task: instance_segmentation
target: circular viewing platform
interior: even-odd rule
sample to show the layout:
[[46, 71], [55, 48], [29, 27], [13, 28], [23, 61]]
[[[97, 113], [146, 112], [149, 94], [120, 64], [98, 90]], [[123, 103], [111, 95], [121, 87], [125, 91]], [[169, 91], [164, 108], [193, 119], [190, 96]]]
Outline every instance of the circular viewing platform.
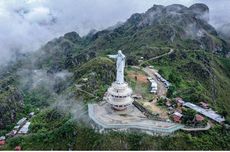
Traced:
[[106, 101], [115, 109], [121, 111], [119, 110], [124, 110], [133, 103], [133, 98], [131, 96], [133, 91], [132, 90], [128, 85], [126, 82], [121, 84], [114, 82], [110, 88], [109, 88], [107, 92]]
[[150, 120], [133, 105], [130, 105], [126, 110], [122, 111], [118, 111], [111, 109], [110, 104], [106, 103], [102, 105], [96, 104], [90, 104], [88, 105], [88, 109], [89, 117], [97, 124], [99, 128], [108, 129], [125, 130], [136, 129], [140, 131], [148, 132], [152, 134], [156, 134], [167, 135], [172, 133], [184, 127], [183, 126], [183, 125], [178, 124], [169, 122], [158, 121], [154, 120]]

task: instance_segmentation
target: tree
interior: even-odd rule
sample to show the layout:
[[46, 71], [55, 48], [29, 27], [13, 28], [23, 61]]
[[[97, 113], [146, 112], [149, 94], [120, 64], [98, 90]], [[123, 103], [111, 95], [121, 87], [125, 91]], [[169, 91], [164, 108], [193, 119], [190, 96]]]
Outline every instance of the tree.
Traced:
[[176, 87], [174, 85], [170, 85], [172, 86], [169, 86], [169, 88], [167, 92], [167, 97], [170, 97], [168, 98], [173, 97], [174, 91], [175, 93]]
[[138, 150], [140, 147], [140, 142], [143, 136], [142, 136], [139, 134], [129, 134], [128, 137], [128, 141], [130, 148], [130, 150]]
[[138, 65], [138, 60], [136, 56], [131, 56], [133, 55], [127, 57], [127, 64], [130, 65]]
[[228, 113], [228, 112], [224, 110], [224, 111], [221, 112], [221, 114], [223, 117], [227, 117]]
[[166, 101], [162, 98], [161, 98], [157, 101], [157, 105], [160, 106], [164, 106], [165, 102]]
[[169, 81], [173, 83], [177, 86], [179, 86], [181, 81], [181, 77], [179, 76], [180, 75], [175, 72], [172, 72], [169, 76]]
[[159, 69], [158, 73], [163, 76], [165, 76], [165, 72], [161, 69]]
[[195, 111], [191, 109], [187, 109], [183, 111], [183, 120], [182, 118], [183, 123], [188, 124], [190, 124], [193, 120], [196, 114], [196, 111]]

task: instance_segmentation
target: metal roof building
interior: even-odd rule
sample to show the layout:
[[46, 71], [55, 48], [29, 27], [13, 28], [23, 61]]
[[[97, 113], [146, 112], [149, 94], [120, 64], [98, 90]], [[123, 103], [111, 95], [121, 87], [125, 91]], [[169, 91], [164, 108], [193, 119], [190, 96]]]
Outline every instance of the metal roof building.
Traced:
[[17, 123], [17, 125], [22, 125], [26, 122], [27, 118], [23, 117], [25, 118], [20, 119]]
[[24, 134], [28, 133], [29, 127], [30, 126], [30, 122], [26, 122], [26, 124], [20, 129], [18, 133], [20, 134]]
[[187, 102], [183, 105], [190, 108], [204, 115], [205, 116], [206, 116], [211, 119], [219, 123], [221, 123], [225, 121], [224, 117], [223, 117], [215, 112], [215, 111], [209, 109], [205, 109], [198, 106], [192, 103], [188, 102]]

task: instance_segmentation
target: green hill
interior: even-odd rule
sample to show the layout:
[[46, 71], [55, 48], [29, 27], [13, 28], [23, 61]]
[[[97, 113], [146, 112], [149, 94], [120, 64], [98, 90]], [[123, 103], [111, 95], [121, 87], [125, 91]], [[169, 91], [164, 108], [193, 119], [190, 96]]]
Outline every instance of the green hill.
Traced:
[[207, 101], [213, 109], [225, 115], [226, 119], [230, 121], [230, 93], [230, 60], [228, 56], [230, 48], [223, 36], [219, 36], [216, 30], [208, 22], [209, 8], [203, 4], [195, 4], [190, 7], [176, 4], [168, 6], [155, 5], [144, 13], [140, 14], [134, 14], [125, 22], [117, 26], [81, 37], [75, 32], [68, 33], [47, 43], [34, 53], [25, 54], [0, 71], [0, 114], [0, 136], [11, 130], [18, 119], [32, 111], [36, 111], [37, 115], [31, 119], [32, 124], [29, 135], [17, 137], [7, 140], [7, 144], [3, 149], [12, 150], [16, 145], [21, 145], [24, 150], [66, 150], [70, 149], [83, 150], [228, 150], [230, 140], [229, 129], [224, 126], [216, 125], [210, 130], [200, 133], [178, 132], [171, 136], [163, 137], [150, 136], [139, 133], [120, 133], [110, 132], [106, 134], [100, 134], [94, 131], [88, 123], [86, 103], [100, 101], [107, 88], [115, 78], [115, 62], [105, 56], [114, 53], [120, 48], [127, 57], [127, 65], [139, 65], [139, 59], [146, 60], [168, 52], [171, 48], [175, 50], [172, 54], [146, 63], [142, 66], [152, 65], [159, 69], [160, 73], [172, 83], [168, 97], [182, 96], [185, 100], [195, 103], [202, 101]]

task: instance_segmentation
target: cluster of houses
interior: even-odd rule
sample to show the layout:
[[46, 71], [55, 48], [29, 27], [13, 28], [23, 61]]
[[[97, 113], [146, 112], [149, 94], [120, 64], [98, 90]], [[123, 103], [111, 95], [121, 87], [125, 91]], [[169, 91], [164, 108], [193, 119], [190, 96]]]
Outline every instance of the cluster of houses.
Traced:
[[[0, 139], [0, 147], [4, 145], [5, 145], [6, 141], [6, 137], [5, 136], [1, 136]], [[21, 151], [21, 146], [16, 146], [14, 150], [17, 151]]]
[[28, 122], [26, 117], [25, 117], [21, 119], [17, 122], [17, 123], [15, 127], [14, 127], [12, 131], [5, 135], [8, 137], [12, 137], [18, 134], [27, 134], [29, 129], [30, 124], [29, 120]]
[[153, 78], [149, 77], [146, 79], [148, 79], [151, 85], [151, 87], [150, 92], [155, 94], [156, 92], [157, 94], [157, 84], [155, 80]]
[[209, 118], [214, 121], [219, 123], [222, 124], [224, 123], [225, 119], [224, 117], [218, 114], [210, 108], [208, 107], [207, 103], [201, 103], [199, 104], [203, 107], [201, 107], [189, 102], [187, 102], [183, 105], [186, 107], [190, 108], [203, 115]]
[[[23, 135], [28, 133], [30, 124], [31, 124], [25, 116], [24, 118], [20, 119], [17, 123], [15, 127], [14, 126], [13, 130], [8, 133], [4, 136], [1, 136], [0, 139], [0, 146], [6, 145], [5, 144], [6, 142], [6, 138], [9, 137], [13, 137], [17, 135]], [[34, 112], [32, 112], [29, 114], [29, 118], [30, 117], [34, 116]], [[20, 148], [18, 146], [17, 149], [14, 150], [17, 150]]]
[[[183, 115], [183, 114], [177, 111], [172, 114], [173, 121], [177, 123], [181, 123]], [[193, 120], [194, 123], [199, 122], [203, 122], [205, 119], [202, 115], [198, 114], [196, 114]]]
[[223, 117], [215, 112], [210, 108], [209, 109], [209, 104], [205, 102], [201, 102], [200, 101], [199, 106], [189, 102], [185, 102], [182, 98], [179, 97], [175, 98], [175, 103], [174, 103], [170, 100], [166, 98], [165, 106], [166, 105], [168, 109], [168, 114], [171, 115], [174, 122], [181, 123], [183, 115], [182, 112], [182, 108], [186, 107], [194, 110], [200, 114], [196, 114], [194, 118], [194, 122], [201, 122], [205, 120], [205, 117], [209, 118], [214, 121], [219, 123], [223, 123], [225, 120]]

